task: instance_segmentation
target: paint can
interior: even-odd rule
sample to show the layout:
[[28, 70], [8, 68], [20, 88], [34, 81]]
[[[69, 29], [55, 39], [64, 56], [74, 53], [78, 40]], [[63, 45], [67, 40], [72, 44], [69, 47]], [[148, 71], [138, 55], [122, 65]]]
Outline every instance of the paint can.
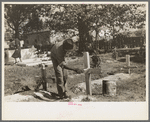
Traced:
[[102, 92], [104, 96], [115, 96], [116, 94], [116, 81], [104, 80], [103, 81], [102, 88]]

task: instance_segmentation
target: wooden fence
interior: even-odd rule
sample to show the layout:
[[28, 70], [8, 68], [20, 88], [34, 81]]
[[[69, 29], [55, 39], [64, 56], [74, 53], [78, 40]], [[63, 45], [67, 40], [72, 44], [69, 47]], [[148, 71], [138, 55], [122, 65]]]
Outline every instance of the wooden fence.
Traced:
[[98, 41], [98, 43], [96, 42], [93, 43], [93, 48], [95, 49], [97, 46], [98, 44], [99, 49], [110, 50], [116, 48], [114, 47], [119, 48], [123, 48], [127, 47], [130, 48], [141, 47], [146, 41], [144, 37], [126, 37], [124, 38], [115, 38], [111, 40], [107, 41], [105, 39], [101, 40]]

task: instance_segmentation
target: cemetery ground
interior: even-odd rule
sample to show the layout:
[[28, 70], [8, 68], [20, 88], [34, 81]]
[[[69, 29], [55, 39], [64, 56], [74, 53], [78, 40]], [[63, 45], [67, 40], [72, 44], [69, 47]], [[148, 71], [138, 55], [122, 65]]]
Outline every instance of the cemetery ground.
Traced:
[[[87, 97], [85, 89], [81, 86], [86, 83], [85, 82], [85, 76], [82, 72], [82, 74], [76, 74], [75, 72], [71, 71], [68, 70], [68, 81], [67, 79], [68, 84], [69, 94], [73, 95], [71, 100], [61, 99], [63, 100], [57, 99], [57, 91], [56, 84], [52, 80], [48, 80], [49, 82], [48, 91], [50, 92], [39, 92], [35, 93], [34, 90], [36, 84], [35, 80], [35, 76], [40, 76], [41, 74], [41, 69], [39, 66], [27, 67], [20, 66], [14, 65], [5, 65], [4, 74], [4, 98], [6, 101], [35, 102], [64, 102], [68, 101], [87, 102], [136, 102], [146, 101], [146, 64], [142, 62], [141, 63], [141, 58], [131, 56], [131, 66], [137, 66], [137, 68], [132, 68], [131, 70], [131, 74], [127, 74], [127, 69], [123, 68], [126, 64], [126, 58], [124, 57], [120, 57], [116, 60], [112, 58], [112, 53], [108, 53], [104, 54], [100, 54], [99, 57], [100, 56], [102, 60], [101, 64], [102, 74], [99, 75], [95, 74], [91, 74], [91, 83], [98, 80], [103, 78], [110, 77], [110, 80], [117, 79], [116, 84], [117, 84], [116, 89], [116, 96], [112, 97], [102, 95], [102, 85], [95, 82], [92, 87], [92, 96], [88, 96]], [[69, 62], [69, 65], [80, 68], [83, 68], [83, 57], [77, 57], [76, 60]], [[52, 66], [48, 66], [46, 69], [48, 78], [51, 74], [54, 78], [54, 71]], [[25, 91], [14, 94], [15, 92], [20, 91], [23, 86], [27, 86], [32, 90], [26, 91]], [[24, 96], [23, 100], [20, 98]], [[44, 96], [39, 96], [42, 95]]]

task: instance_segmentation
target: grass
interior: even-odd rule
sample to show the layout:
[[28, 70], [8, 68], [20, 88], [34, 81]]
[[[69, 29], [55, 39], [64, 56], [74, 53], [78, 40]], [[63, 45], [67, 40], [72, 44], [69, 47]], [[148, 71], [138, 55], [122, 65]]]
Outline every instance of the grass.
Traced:
[[[132, 57], [131, 64], [131, 65], [139, 67], [131, 69], [131, 73], [135, 73], [136, 75], [137, 76], [131, 78], [128, 80], [120, 81], [117, 85], [117, 95], [114, 97], [104, 97], [100, 92], [100, 90], [98, 86], [93, 92], [93, 97], [97, 97], [97, 101], [145, 101], [146, 99], [146, 79], [145, 64], [140, 62], [137, 58]], [[29, 88], [33, 90], [34, 89], [36, 84], [34, 76], [39, 76], [41, 75], [41, 71], [40, 67], [36, 66], [32, 67], [23, 67], [15, 65], [11, 66], [12, 65], [5, 65], [5, 67], [4, 72], [5, 70], [4, 83], [5, 87], [4, 88], [4, 94], [6, 95], [10, 95], [17, 91], [23, 86], [29, 86]], [[125, 58], [125, 57], [120, 58], [117, 62], [112, 57], [112, 53], [108, 53], [106, 54], [101, 54], [100, 56], [102, 60], [101, 68], [102, 70], [102, 74], [100, 75], [93, 75], [92, 73], [91, 79], [93, 80], [108, 76], [108, 72], [119, 73], [127, 73], [127, 70], [122, 67], [126, 65]], [[68, 71], [69, 76], [68, 81], [68, 90], [69, 88], [71, 94], [74, 96], [81, 95], [79, 94], [75, 94], [71, 92], [71, 88], [75, 85], [79, 83], [81, 83], [85, 81], [84, 76], [84, 74], [77, 75], [76, 73], [72, 71]], [[70, 65], [79, 68], [83, 69], [83, 58], [79, 56], [78, 60], [72, 61], [68, 64]], [[51, 84], [48, 90], [52, 92], [57, 93], [56, 84], [51, 81], [50, 80]], [[53, 75], [51, 76], [55, 77], [53, 67], [47, 67], [47, 76]], [[88, 101], [88, 99], [86, 99], [82, 101]]]

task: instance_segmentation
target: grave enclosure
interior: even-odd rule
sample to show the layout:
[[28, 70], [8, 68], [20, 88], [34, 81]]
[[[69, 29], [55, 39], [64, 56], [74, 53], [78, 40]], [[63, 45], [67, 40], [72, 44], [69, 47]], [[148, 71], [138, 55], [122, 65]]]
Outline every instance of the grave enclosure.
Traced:
[[[51, 65], [52, 63], [49, 59], [49, 57], [46, 57], [45, 54], [41, 54], [39, 58], [38, 55], [34, 52], [36, 52], [36, 47], [35, 49], [33, 45], [31, 48], [29, 48], [21, 49], [21, 54], [22, 62], [18, 62], [17, 65], [22, 66], [33, 66], [38, 65], [42, 63], [46, 63], [47, 65]], [[15, 50], [7, 50], [9, 49], [5, 50], [5, 54], [7, 51], [7, 59], [5, 56], [5, 64], [13, 63], [14, 61], [15, 60], [11, 57]], [[8, 58], [8, 62], [7, 60]]]

